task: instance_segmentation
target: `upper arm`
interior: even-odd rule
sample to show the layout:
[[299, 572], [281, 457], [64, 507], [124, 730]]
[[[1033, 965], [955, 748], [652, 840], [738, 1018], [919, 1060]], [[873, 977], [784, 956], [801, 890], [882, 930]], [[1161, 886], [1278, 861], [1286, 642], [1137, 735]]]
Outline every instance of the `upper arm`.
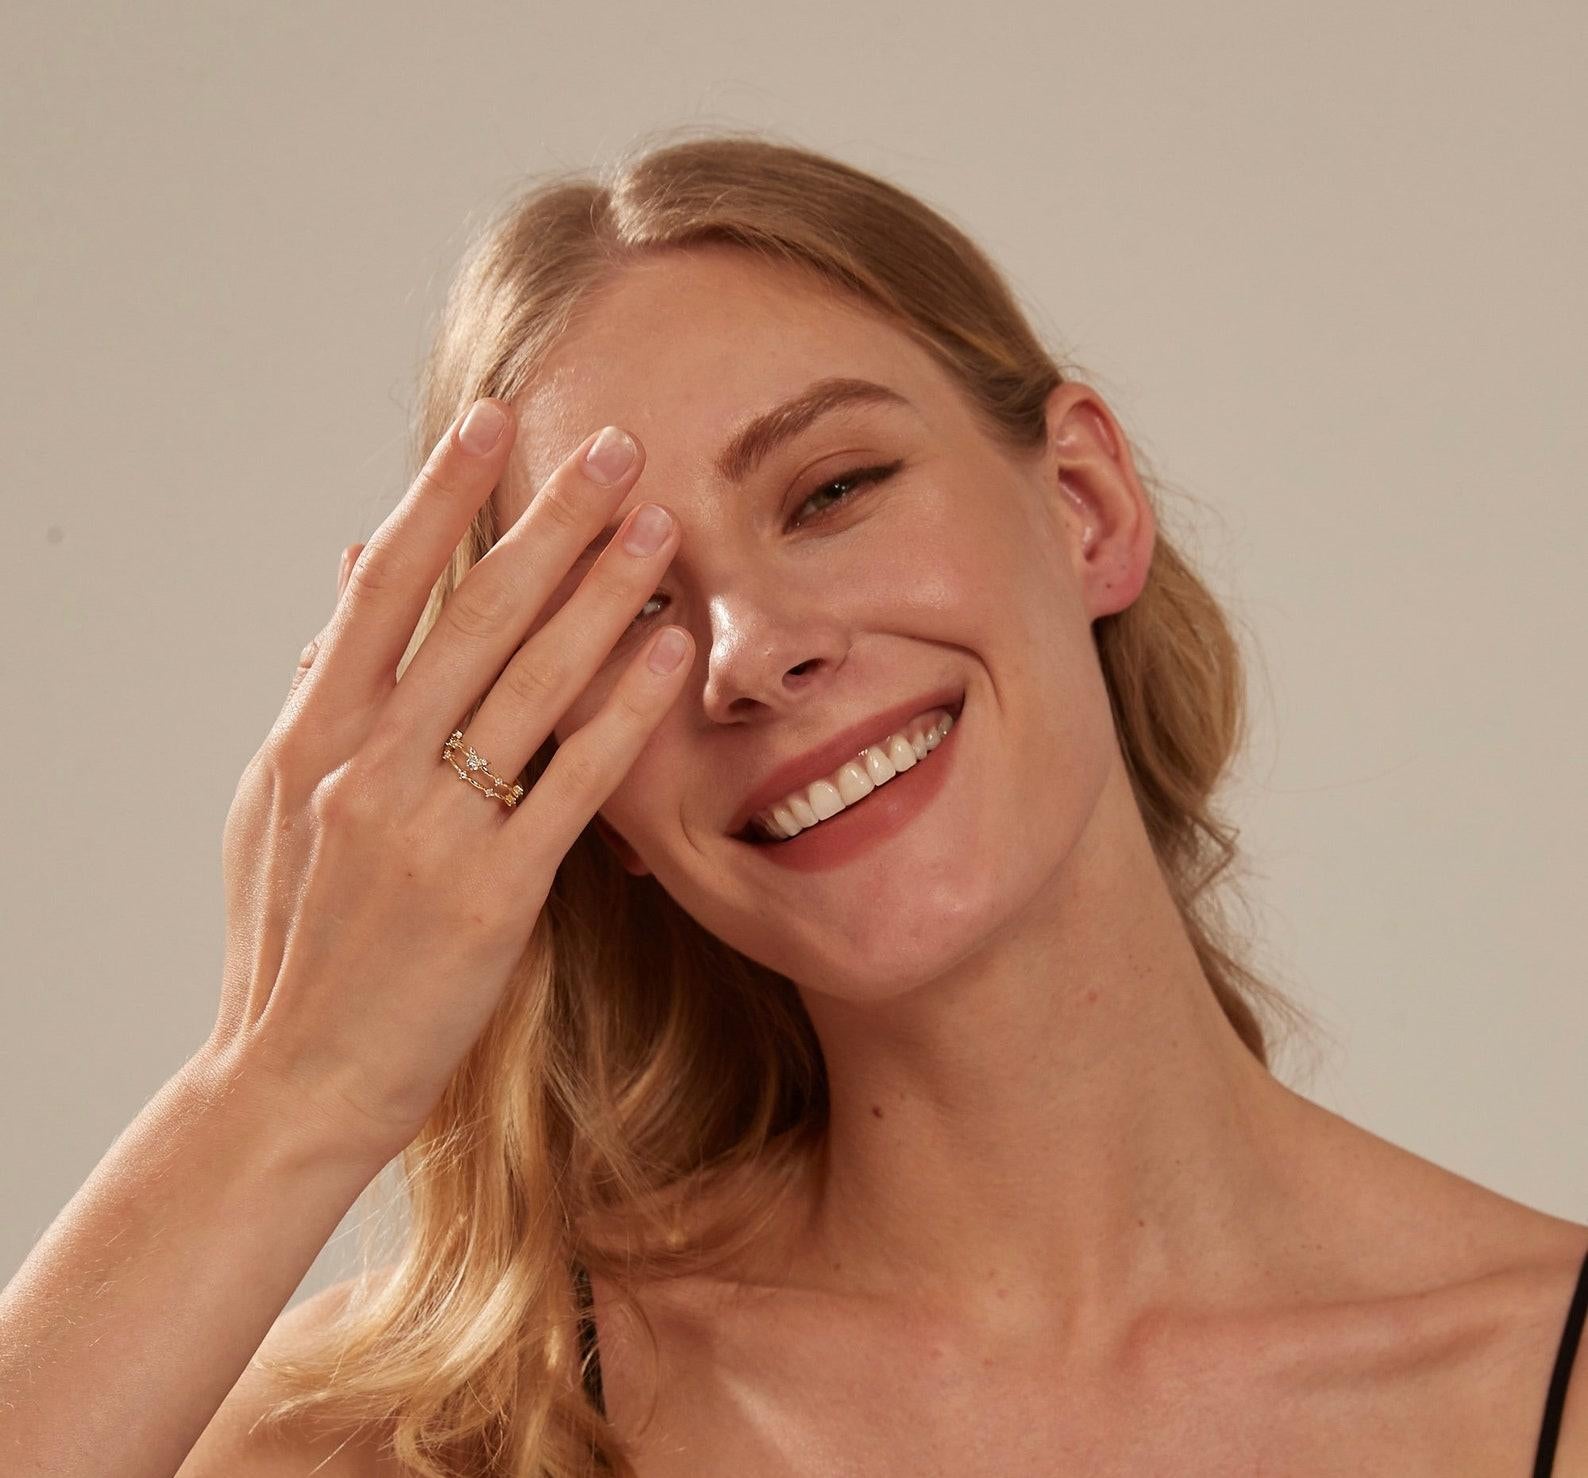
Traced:
[[[269, 1373], [251, 1361], [177, 1472], [174, 1478], [302, 1478], [313, 1471], [317, 1478], [379, 1478], [383, 1473], [367, 1436], [350, 1440], [272, 1426], [254, 1426], [280, 1393]], [[257, 1352], [262, 1355], [290, 1353], [296, 1343], [317, 1330], [346, 1298], [349, 1282], [326, 1289], [281, 1314]]]

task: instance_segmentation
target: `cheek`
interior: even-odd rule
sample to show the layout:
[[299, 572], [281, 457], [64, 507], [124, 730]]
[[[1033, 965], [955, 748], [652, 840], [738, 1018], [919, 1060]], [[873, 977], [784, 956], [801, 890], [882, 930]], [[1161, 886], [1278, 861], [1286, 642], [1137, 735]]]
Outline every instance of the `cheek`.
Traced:
[[662, 846], [668, 845], [670, 834], [675, 832], [686, 804], [700, 804], [698, 799], [686, 803], [683, 778], [699, 768], [700, 758], [687, 755], [682, 744], [675, 741], [661, 728], [653, 733], [600, 807], [600, 814], [631, 840], [654, 839]]
[[[1005, 516], [980, 523], [937, 561], [930, 578], [931, 599], [941, 606], [944, 637], [961, 646], [989, 675], [1009, 777], [1052, 773], [1056, 765], [1081, 783], [1113, 739], [1110, 709], [1097, 658], [1095, 640], [1061, 543], [1040, 536], [1015, 510]], [[1039, 824], [1050, 827], [1056, 818], [1044, 810]], [[1038, 807], [1026, 816], [1037, 823]]]
[[942, 609], [1004, 605], [1008, 598], [1040, 582], [1038, 567], [1046, 563], [1040, 541], [1033, 540], [1028, 514], [1019, 495], [993, 482], [978, 484], [974, 470], [954, 479], [953, 487], [937, 486], [902, 510], [908, 516], [888, 522], [887, 540], [899, 553], [898, 566], [907, 582], [923, 591]]
[[969, 523], [938, 517], [917, 538], [898, 574], [896, 587], [949, 641], [990, 660], [993, 652], [1020, 643], [1051, 625], [1056, 611], [1051, 570], [1007, 519], [977, 520]]

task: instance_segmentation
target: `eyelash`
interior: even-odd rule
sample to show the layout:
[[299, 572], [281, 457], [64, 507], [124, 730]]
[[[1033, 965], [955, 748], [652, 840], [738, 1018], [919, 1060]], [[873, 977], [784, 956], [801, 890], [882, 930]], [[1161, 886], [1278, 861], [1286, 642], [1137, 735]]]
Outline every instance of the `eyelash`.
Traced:
[[[800, 505], [802, 507], [812, 499], [834, 487], [851, 484], [857, 487], [884, 482], [898, 470], [902, 463], [897, 460], [891, 463], [852, 469], [815, 488]], [[853, 491], [842, 495], [814, 517], [823, 517], [826, 513], [851, 501], [855, 495]]]
[[[841, 494], [811, 518], [820, 519], [854, 500], [857, 488], [884, 483], [902, 467], [902, 458], [890, 463], [851, 469], [813, 489], [799, 506], [803, 507], [814, 498], [836, 487], [851, 485], [851, 491]], [[642, 613], [631, 622], [631, 628], [648, 619]], [[659, 598], [654, 594], [647, 605]]]

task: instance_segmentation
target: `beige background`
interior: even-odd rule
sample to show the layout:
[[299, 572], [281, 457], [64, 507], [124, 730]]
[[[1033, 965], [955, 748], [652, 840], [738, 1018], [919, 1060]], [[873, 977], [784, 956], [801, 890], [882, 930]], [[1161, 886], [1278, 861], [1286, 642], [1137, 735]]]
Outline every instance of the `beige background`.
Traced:
[[[1210, 575], [1250, 634], [1256, 739], [1234, 792], [1269, 969], [1335, 1033], [1316, 1058], [1280, 1063], [1288, 1082], [1388, 1138], [1541, 1210], [1588, 1220], [1588, 983], [1583, 960], [1585, 502], [1588, 10], [1560, 3], [1176, 3], [794, 6], [16, 5], [0, 65], [4, 518], [4, 966], [0, 1008], [0, 1281], [8, 1277], [125, 1124], [208, 1033], [216, 1006], [223, 928], [218, 839], [239, 773], [277, 713], [299, 650], [329, 614], [340, 548], [369, 535], [399, 494], [414, 371], [443, 286], [473, 223], [537, 170], [595, 162], [641, 135], [677, 124], [768, 128], [897, 179], [970, 229], [1003, 265], [1054, 345], [1074, 355], [1161, 472], [1191, 498]], [[340, 1236], [306, 1277], [299, 1298], [338, 1276], [351, 1239]]]

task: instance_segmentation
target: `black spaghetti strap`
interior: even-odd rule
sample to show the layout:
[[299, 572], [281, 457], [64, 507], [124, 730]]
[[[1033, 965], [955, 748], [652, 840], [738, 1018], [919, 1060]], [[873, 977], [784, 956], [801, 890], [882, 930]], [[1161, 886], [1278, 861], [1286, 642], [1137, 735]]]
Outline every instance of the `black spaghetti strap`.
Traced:
[[593, 1306], [593, 1296], [587, 1271], [582, 1264], [576, 1263], [574, 1272], [576, 1289], [581, 1313], [579, 1332], [584, 1384], [586, 1390], [596, 1408], [604, 1417], [606, 1413]]
[[1533, 1474], [1533, 1478], [1549, 1478], [1553, 1471], [1556, 1448], [1569, 1380], [1588, 1311], [1588, 1253], [1585, 1253], [1572, 1300], [1570, 1304], [1548, 1391]]

